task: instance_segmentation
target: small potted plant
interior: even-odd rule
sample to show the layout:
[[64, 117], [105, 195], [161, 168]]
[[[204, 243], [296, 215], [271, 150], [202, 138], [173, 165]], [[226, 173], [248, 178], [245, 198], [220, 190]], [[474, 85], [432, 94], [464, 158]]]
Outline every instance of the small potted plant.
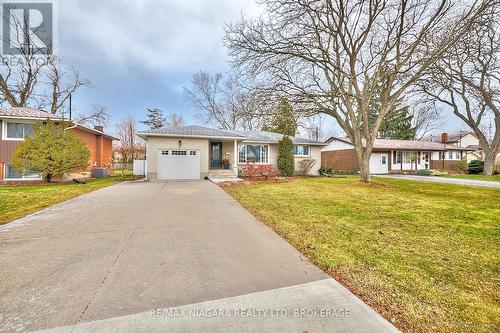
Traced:
[[230, 168], [230, 164], [229, 159], [223, 159], [222, 164], [224, 169], [228, 169]]

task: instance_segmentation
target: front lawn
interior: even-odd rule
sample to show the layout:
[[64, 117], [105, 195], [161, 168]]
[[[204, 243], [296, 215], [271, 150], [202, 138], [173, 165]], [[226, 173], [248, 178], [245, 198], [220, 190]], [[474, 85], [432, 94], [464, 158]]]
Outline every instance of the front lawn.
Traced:
[[68, 183], [58, 184], [20, 186], [0, 186], [0, 225], [29, 214], [52, 205], [104, 187], [110, 186], [120, 181], [134, 179], [134, 176], [128, 175], [124, 177], [118, 176], [90, 180], [85, 184]]
[[375, 184], [361, 184], [356, 176], [343, 179], [306, 178], [284, 183], [260, 183], [224, 188], [238, 201], [318, 265], [328, 272], [402, 330], [417, 332], [492, 332], [498, 330], [500, 319], [500, 268], [498, 259], [500, 239], [500, 190], [434, 183], [423, 183], [392, 179], [377, 179]]

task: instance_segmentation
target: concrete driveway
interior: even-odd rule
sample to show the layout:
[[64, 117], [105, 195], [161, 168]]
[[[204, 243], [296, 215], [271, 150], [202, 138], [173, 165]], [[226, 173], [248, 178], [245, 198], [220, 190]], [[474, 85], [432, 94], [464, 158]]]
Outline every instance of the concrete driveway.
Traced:
[[[45, 329], [56, 332], [131, 332], [236, 331], [243, 332], [276, 330], [322, 332], [384, 332], [395, 331], [394, 327], [305, 258], [271, 230], [259, 222], [220, 188], [207, 181], [192, 182], [129, 182], [102, 189], [63, 203], [0, 227], [0, 331], [29, 331]], [[206, 316], [209, 310], [217, 310], [218, 316]], [[263, 311], [246, 313], [247, 309]]]
[[431, 182], [440, 183], [453, 184], [473, 186], [493, 188], [500, 188], [500, 182], [465, 179], [455, 178], [451, 178], [432, 176], [403, 175], [374, 175], [372, 176], [387, 178], [402, 179], [418, 181], [423, 182]]

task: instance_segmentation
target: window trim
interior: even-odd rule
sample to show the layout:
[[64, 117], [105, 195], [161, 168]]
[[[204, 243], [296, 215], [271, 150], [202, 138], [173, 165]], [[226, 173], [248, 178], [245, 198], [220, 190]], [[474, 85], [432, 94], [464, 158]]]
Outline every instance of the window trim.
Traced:
[[15, 119], [11, 120], [3, 119], [1, 119], [2, 123], [2, 140], [5, 141], [16, 141], [20, 142], [25, 140], [25, 138], [8, 138], [7, 135], [7, 125], [8, 123], [19, 124], [31, 124], [33, 127], [35, 124], [35, 122], [23, 120], [19, 119], [20, 120]]
[[10, 165], [10, 163], [4, 163], [3, 166], [3, 180], [6, 181], [38, 181], [43, 180], [43, 176], [41, 172], [38, 174], [41, 175], [37, 178], [7, 178], [7, 165]]
[[[294, 157], [310, 157], [311, 155], [311, 147], [310, 145], [302, 144], [296, 144], [298, 145], [293, 145], [292, 152]], [[306, 155], [298, 154], [296, 155], [294, 152], [294, 148], [299, 146], [306, 147], [308, 147], [308, 152], [310, 152]]]
[[[237, 158], [238, 164], [245, 164], [250, 163], [258, 165], [265, 165], [270, 164], [271, 155], [270, 152], [270, 145], [268, 144], [253, 143], [249, 142], [250, 143], [239, 143], [237, 147], [238, 149], [237, 153], [238, 159]], [[261, 156], [261, 160], [262, 158], [262, 147], [266, 146], [267, 148], [267, 162], [255, 162], [247, 161], [247, 152], [246, 146], [260, 146], [260, 150], [259, 152]], [[241, 161], [240, 158], [240, 148], [245, 145], [245, 161]]]

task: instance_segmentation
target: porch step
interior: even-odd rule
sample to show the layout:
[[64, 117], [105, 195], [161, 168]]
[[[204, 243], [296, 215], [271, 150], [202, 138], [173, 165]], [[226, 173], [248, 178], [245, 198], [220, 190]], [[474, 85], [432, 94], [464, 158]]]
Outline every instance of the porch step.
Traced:
[[209, 170], [209, 177], [236, 177], [236, 176], [232, 169], [211, 169], [213, 170]]
[[208, 179], [212, 182], [218, 184], [216, 183], [229, 182], [236, 182], [244, 180], [236, 176], [232, 175], [230, 176], [209, 176]]

